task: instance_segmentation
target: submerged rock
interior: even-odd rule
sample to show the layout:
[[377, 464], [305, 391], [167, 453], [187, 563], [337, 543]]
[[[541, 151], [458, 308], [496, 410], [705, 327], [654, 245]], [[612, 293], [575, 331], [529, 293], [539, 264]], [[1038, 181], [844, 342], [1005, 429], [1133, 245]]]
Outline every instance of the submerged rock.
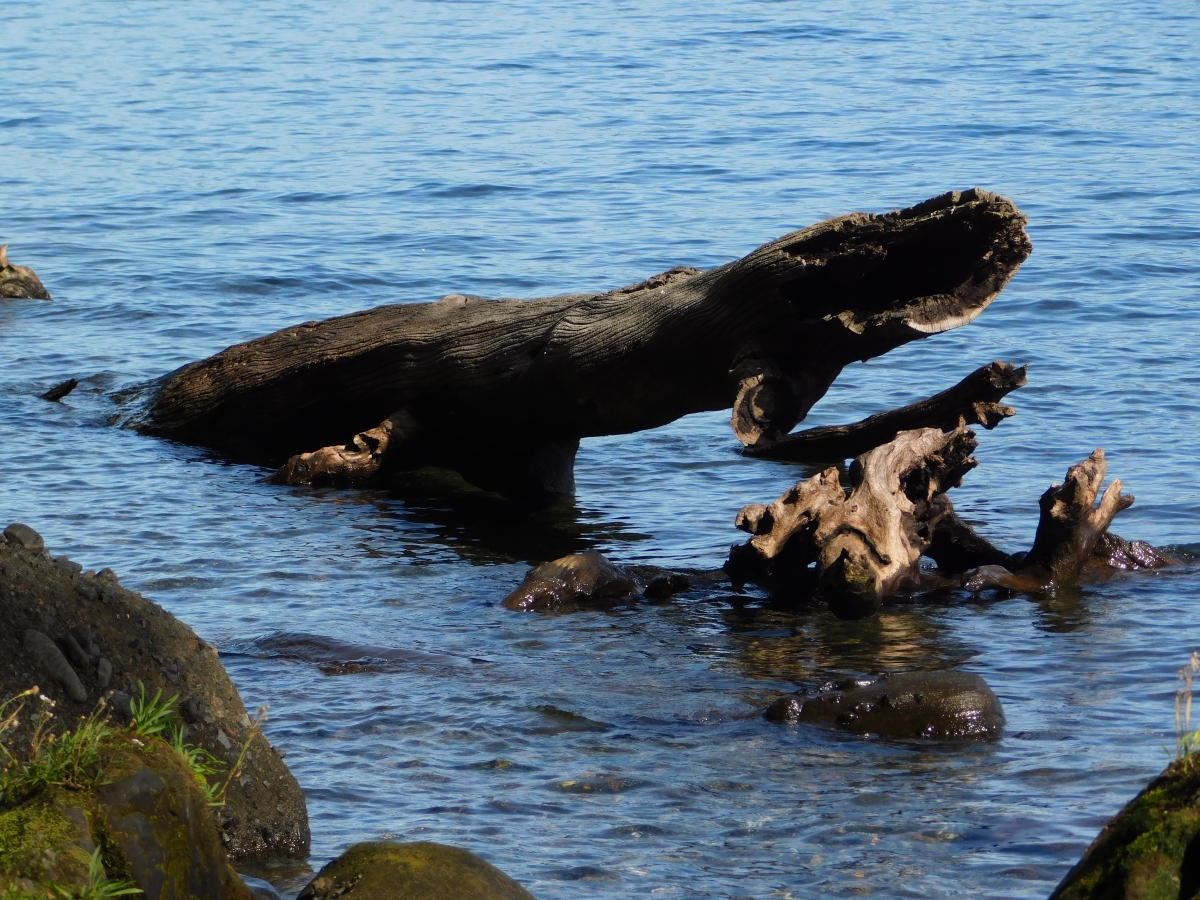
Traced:
[[764, 713], [767, 719], [778, 722], [808, 722], [836, 727], [858, 734], [871, 733], [890, 738], [993, 739], [999, 736], [1004, 722], [1004, 714], [999, 699], [978, 674], [954, 671], [933, 672], [886, 675], [874, 681], [849, 681], [813, 694], [788, 695], [773, 702]]
[[47, 291], [31, 268], [14, 264], [9, 261], [7, 255], [7, 244], [0, 246], [0, 298], [27, 299], [51, 299]]
[[9, 526], [0, 545], [0, 698], [8, 698], [36, 684], [55, 702], [54, 713], [68, 728], [91, 711], [99, 698], [105, 696], [117, 722], [128, 721], [130, 696], [138, 696], [143, 683], [151, 697], [161, 689], [163, 698], [179, 695], [178, 711], [187, 728], [187, 741], [209, 751], [227, 767], [233, 766], [248, 738], [250, 742], [239, 776], [229, 787], [220, 817], [225, 847], [235, 857], [306, 854], [310, 842], [304, 794], [280, 757], [261, 734], [254, 731], [244, 705], [212, 646], [156, 604], [122, 587], [109, 569], [95, 575], [53, 562], [41, 547], [41, 538], [27, 526]]
[[638, 595], [638, 587], [629, 575], [595, 550], [568, 556], [535, 567], [528, 573], [520, 586], [501, 602], [504, 607], [518, 611], [555, 609], [569, 604], [619, 600]]
[[385, 842], [366, 842], [354, 845], [339, 857], [327, 864], [300, 894], [297, 900], [473, 900], [533, 900], [533, 896], [509, 876], [469, 851], [430, 842], [401, 843]]
[[1200, 759], [1192, 757], [1172, 764], [1109, 822], [1051, 895], [1050, 900], [1089, 900], [1103, 898], [1118, 900], [1190, 900], [1200, 895]]

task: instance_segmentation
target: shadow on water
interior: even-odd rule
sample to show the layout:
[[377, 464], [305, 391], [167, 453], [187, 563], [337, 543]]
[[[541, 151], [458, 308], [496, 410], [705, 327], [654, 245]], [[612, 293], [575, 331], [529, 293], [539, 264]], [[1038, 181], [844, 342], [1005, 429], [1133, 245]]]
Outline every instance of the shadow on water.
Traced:
[[[560, 495], [514, 499], [474, 487], [454, 471], [432, 468], [394, 475], [386, 488], [353, 489], [349, 492], [382, 523], [394, 523], [399, 528], [414, 525], [426, 527], [422, 540], [452, 551], [465, 562], [480, 565], [521, 561], [535, 563], [616, 543], [631, 543], [650, 539], [618, 522], [603, 519], [601, 514], [579, 509], [573, 497]], [[318, 489], [298, 488], [315, 501], [344, 502], [349, 491], [343, 489]]]

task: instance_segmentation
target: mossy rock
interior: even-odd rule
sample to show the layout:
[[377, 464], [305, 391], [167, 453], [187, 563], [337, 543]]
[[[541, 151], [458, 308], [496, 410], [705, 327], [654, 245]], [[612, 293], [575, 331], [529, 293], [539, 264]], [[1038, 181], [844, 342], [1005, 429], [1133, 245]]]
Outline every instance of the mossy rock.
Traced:
[[85, 793], [59, 789], [45, 792], [17, 806], [0, 810], [0, 897], [28, 895], [38, 897], [53, 895], [53, 885], [76, 890], [87, 883], [91, 854], [97, 849], [92, 834], [92, 824], [96, 816], [94, 799]]
[[1106, 825], [1075, 867], [1070, 871], [1051, 896], [1051, 900], [1190, 900], [1200, 895], [1200, 760], [1193, 759], [1172, 764]]
[[366, 842], [354, 845], [339, 857], [327, 864], [299, 896], [298, 900], [435, 900], [534, 900], [533, 896], [510, 877], [469, 851], [430, 842], [401, 843], [389, 842]]
[[[145, 685], [148, 696], [179, 697], [176, 711], [188, 727], [188, 740], [232, 767], [248, 739], [249, 745], [241, 764], [241, 775], [229, 785], [219, 823], [227, 852], [238, 858], [285, 855], [306, 857], [309, 845], [309, 829], [303, 792], [281, 757], [256, 730], [214, 647], [201, 640], [188, 626], [145, 597], [122, 587], [109, 569], [98, 573], [84, 572], [63, 557], [53, 561], [41, 548], [41, 537], [25, 526], [0, 539], [0, 699], [11, 697], [34, 685], [55, 702], [54, 715], [68, 729], [82, 716], [88, 715], [109, 689], [121, 692], [108, 698], [116, 719], [127, 718], [129, 697], [139, 694], [139, 682]], [[67, 665], [84, 689], [86, 700], [76, 699], [46, 666], [46, 657], [28, 652], [23, 637], [30, 629], [48, 637], [64, 654], [55, 670]], [[87, 665], [69, 647], [67, 642], [80, 628], [88, 631]]]
[[251, 900], [252, 893], [229, 866], [214, 817], [193, 774], [176, 752], [162, 740], [137, 737], [124, 731], [107, 740], [101, 750], [101, 765], [105, 782], [96, 786], [95, 792], [110, 842], [125, 863], [126, 873], [143, 892], [144, 900]]

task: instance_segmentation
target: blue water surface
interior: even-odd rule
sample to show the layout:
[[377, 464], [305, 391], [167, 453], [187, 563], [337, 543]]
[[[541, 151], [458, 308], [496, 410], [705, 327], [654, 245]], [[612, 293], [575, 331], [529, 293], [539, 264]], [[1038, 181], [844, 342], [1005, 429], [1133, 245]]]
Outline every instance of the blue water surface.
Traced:
[[[267, 728], [308, 794], [315, 868], [358, 839], [442, 840], [475, 850], [544, 898], [882, 896], [1044, 898], [1105, 822], [1168, 758], [1175, 672], [1199, 641], [1200, 575], [1189, 565], [1034, 600], [916, 599], [861, 623], [710, 588], [662, 605], [555, 616], [516, 615], [496, 605], [534, 561], [593, 547], [624, 563], [713, 570], [725, 559], [739, 506], [773, 498], [804, 473], [792, 465], [741, 459], [723, 413], [695, 415], [653, 432], [584, 441], [574, 504], [534, 513], [465, 490], [353, 491], [268, 486], [264, 471], [108, 425], [119, 390], [288, 323], [455, 292], [520, 297], [620, 286], [678, 264], [716, 266], [792, 229], [850, 210], [881, 211], [975, 184], [1013, 198], [1029, 217], [1035, 253], [978, 322], [846, 370], [808, 424], [848, 421], [941, 389], [992, 358], [1029, 365], [1029, 385], [1011, 398], [1020, 414], [980, 437], [979, 466], [954, 495], [959, 511], [1005, 548], [1029, 546], [1043, 489], [1098, 445], [1136, 501], [1116, 530], [1166, 546], [1200, 542], [1197, 430], [1200, 416], [1200, 11], [1194, 4], [1139, 2], [661, 2], [128, 3], [9, 0], [0, 52], [0, 243], [42, 276], [54, 301], [0, 301], [0, 519], [33, 524], [56, 552], [117, 573], [217, 644], [248, 705], [271, 704]], [[839, 675], [953, 666], [981, 673], [1002, 697], [1010, 725], [998, 744], [916, 747], [768, 724], [758, 714], [771, 696]], [[268, 651], [289, 634], [452, 655], [446, 664], [323, 668]], [[60, 405], [36, 396], [71, 375], [83, 383]], [[271, 876], [295, 889], [305, 876], [294, 868]]]

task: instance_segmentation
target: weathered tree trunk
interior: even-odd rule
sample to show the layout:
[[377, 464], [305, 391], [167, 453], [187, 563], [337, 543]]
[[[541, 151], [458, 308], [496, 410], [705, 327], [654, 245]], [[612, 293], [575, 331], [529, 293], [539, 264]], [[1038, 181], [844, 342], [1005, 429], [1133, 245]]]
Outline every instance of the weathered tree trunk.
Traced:
[[897, 409], [876, 414], [851, 425], [824, 426], [790, 434], [774, 442], [747, 447], [743, 451], [745, 455], [765, 459], [802, 461], [850, 459], [893, 440], [902, 431], [935, 427], [949, 432], [961, 421], [990, 430], [1005, 418], [1015, 414], [1014, 408], [998, 403], [1008, 393], [1025, 385], [1027, 368], [996, 361], [976, 370], [954, 386], [922, 401]]
[[[882, 600], [918, 578], [919, 559], [932, 542], [931, 517], [938, 513], [937, 497], [960, 483], [963, 475], [978, 463], [970, 454], [977, 445], [975, 434], [962, 425], [948, 434], [937, 428], [901, 432], [894, 440], [857, 458], [850, 468], [851, 490], [848, 496], [842, 490], [835, 467], [793, 487], [771, 506], [751, 505], [739, 512], [736, 525], [754, 535], [746, 545], [732, 548], [727, 570], [736, 583], [752, 580], [779, 584], [781, 577], [806, 583], [814, 578], [836, 614], [857, 619], [879, 610]], [[808, 579], [800, 573], [813, 561], [817, 565]]]
[[[235, 347], [169, 374], [157, 385], [136, 425], [148, 433], [211, 447], [243, 459], [277, 465], [296, 455], [332, 447], [313, 470], [330, 480], [358, 478], [362, 451], [354, 441], [401, 412], [407, 425], [372, 465], [371, 474], [423, 465], [451, 467], [479, 485], [504, 490], [571, 489], [574, 453], [581, 437], [629, 432], [660, 426], [692, 412], [734, 407], [734, 431], [746, 445], [777, 440], [803, 418], [847, 363], [881, 355], [906, 342], [969, 323], [986, 308], [1031, 251], [1022, 215], [1010, 201], [977, 189], [943, 195], [908, 209], [880, 215], [854, 213], [784, 236], [727, 265], [704, 272], [683, 266], [621, 290], [520, 301], [450, 295], [437, 303], [388, 306], [320, 322], [305, 323]], [[289, 480], [306, 480], [300, 460], [282, 475]], [[341, 451], [353, 457], [344, 468], [334, 464]]]

